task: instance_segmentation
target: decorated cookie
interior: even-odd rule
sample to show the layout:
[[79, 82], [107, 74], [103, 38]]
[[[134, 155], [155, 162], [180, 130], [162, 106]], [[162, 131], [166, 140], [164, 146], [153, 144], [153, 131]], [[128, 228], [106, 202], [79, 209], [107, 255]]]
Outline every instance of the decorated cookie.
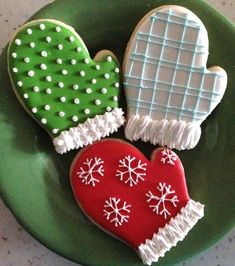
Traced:
[[76, 200], [86, 215], [96, 224], [107, 232], [125, 242], [138, 252], [144, 263], [149, 265], [153, 262], [157, 262], [159, 258], [164, 256], [166, 251], [168, 251], [186, 236], [190, 230], [204, 214], [204, 206], [198, 202], [193, 201], [188, 194], [185, 178], [184, 170], [180, 160], [174, 152], [165, 148], [161, 148], [153, 152], [151, 162], [138, 150], [133, 146], [125, 142], [111, 139], [98, 142], [82, 150], [75, 159], [71, 167], [71, 183]]
[[104, 50], [100, 52], [92, 60], [83, 41], [73, 28], [61, 22], [53, 20], [35, 20], [22, 26], [12, 39], [9, 46], [8, 55], [8, 62], [9, 72], [13, 87], [16, 94], [20, 101], [28, 112], [39, 124], [45, 128], [52, 137], [55, 148], [58, 153], [64, 153], [70, 150], [85, 146], [110, 134], [117, 130], [124, 122], [122, 109], [118, 108], [118, 103], [120, 72], [119, 65], [115, 56], [109, 51]]
[[131, 38], [125, 53], [124, 64], [124, 87], [127, 99], [128, 107], [128, 121], [125, 130], [126, 137], [133, 141], [140, 139], [144, 141], [181, 150], [194, 148], [200, 139], [201, 133], [200, 125], [215, 108], [221, 100], [225, 91], [227, 83], [227, 76], [225, 71], [219, 67], [206, 68], [208, 56], [208, 35], [205, 27], [198, 17], [186, 8], [178, 6], [168, 5], [153, 10], [144, 17], [137, 26]]

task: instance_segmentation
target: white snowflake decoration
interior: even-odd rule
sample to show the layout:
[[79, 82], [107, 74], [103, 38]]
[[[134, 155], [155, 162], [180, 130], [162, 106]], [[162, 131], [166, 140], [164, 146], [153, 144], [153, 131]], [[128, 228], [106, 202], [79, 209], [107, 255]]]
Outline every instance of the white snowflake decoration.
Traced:
[[149, 203], [150, 202], [153, 200], [157, 201], [156, 202], [156, 205], [149, 205], [149, 206], [152, 210], [154, 212], [159, 215], [163, 215], [165, 219], [166, 219], [168, 215], [172, 215], [171, 214], [167, 208], [166, 203], [170, 203], [171, 204], [175, 207], [177, 207], [177, 202], [179, 202], [178, 198], [175, 194], [173, 197], [168, 196], [176, 193], [175, 192], [174, 190], [171, 190], [171, 185], [166, 185], [166, 183], [159, 183], [158, 187], [157, 185], [157, 189], [160, 193], [160, 196], [153, 195], [151, 191], [149, 191], [146, 195], [148, 198], [147, 202]]
[[175, 153], [168, 149], [165, 149], [161, 152], [162, 154], [161, 162], [164, 164], [176, 165], [175, 164], [176, 159], [177, 161], [177, 155]]
[[126, 201], [125, 200], [122, 204], [121, 199], [117, 199], [116, 197], [110, 197], [109, 200], [106, 200], [104, 206], [104, 215], [109, 222], [110, 220], [110, 223], [114, 223], [115, 227], [121, 226], [124, 222], [128, 222], [130, 210], [131, 205], [127, 205]]
[[99, 177], [104, 176], [104, 170], [103, 166], [104, 162], [100, 158], [94, 157], [96, 158], [87, 158], [85, 162], [83, 162], [84, 167], [80, 167], [80, 172], [77, 172], [77, 176], [82, 180], [80, 181], [86, 185], [91, 185], [94, 187], [97, 183], [101, 182], [96, 178]]
[[126, 155], [123, 159], [119, 160], [119, 164], [118, 168], [122, 170], [117, 170], [116, 175], [118, 177], [120, 177], [120, 180], [123, 181], [131, 187], [134, 185], [138, 185], [137, 184], [139, 181], [140, 180], [144, 181], [144, 177], [146, 174], [146, 168], [147, 164], [146, 163], [142, 163], [141, 160], [137, 160], [135, 157], [131, 157], [129, 154], [127, 157]]

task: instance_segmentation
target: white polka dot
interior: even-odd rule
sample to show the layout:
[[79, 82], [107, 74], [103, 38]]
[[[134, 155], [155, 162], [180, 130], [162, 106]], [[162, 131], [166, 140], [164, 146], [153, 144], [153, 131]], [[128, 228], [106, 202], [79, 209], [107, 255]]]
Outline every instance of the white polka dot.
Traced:
[[60, 111], [59, 114], [60, 117], [64, 117], [65, 115], [66, 114], [62, 111]]
[[118, 67], [114, 69], [115, 73], [119, 73], [120, 71]]
[[91, 82], [92, 84], [96, 84], [97, 82], [97, 80], [96, 79], [92, 79]]
[[90, 114], [90, 109], [86, 108], [84, 111], [85, 114]]
[[57, 46], [59, 50], [62, 50], [63, 49], [63, 45], [61, 44], [60, 44]]
[[80, 76], [84, 77], [85, 75], [85, 71], [80, 71]]
[[59, 88], [63, 88], [64, 87], [64, 83], [63, 82], [59, 82], [58, 85]]
[[101, 90], [102, 94], [106, 94], [107, 93], [107, 89], [106, 88], [102, 88]]
[[68, 71], [63, 69], [61, 72], [63, 75], [67, 75], [68, 73]]
[[49, 43], [51, 42], [51, 37], [49, 36], [47, 37], [46, 38], [46, 42]]
[[40, 30], [45, 30], [46, 27], [42, 22], [39, 26]]
[[19, 87], [22, 87], [23, 83], [22, 81], [18, 81], [17, 84]]
[[75, 38], [72, 36], [70, 36], [69, 39], [70, 42], [74, 42]]
[[41, 121], [42, 124], [46, 124], [47, 122], [48, 121], [44, 118], [42, 118]]
[[39, 26], [39, 27], [41, 30], [45, 30], [45, 24], [41, 23]]
[[12, 57], [15, 58], [17, 57], [17, 54], [16, 53], [12, 53]]
[[78, 90], [79, 89], [79, 85], [75, 84], [74, 83], [73, 88], [74, 90]]
[[19, 70], [15, 67], [11, 70], [15, 73], [19, 72], [17, 71]]
[[27, 93], [24, 93], [23, 97], [26, 99], [30, 98], [29, 97]]
[[55, 28], [56, 32], [61, 32], [61, 28], [58, 26]]
[[101, 103], [102, 102], [98, 99], [96, 99], [95, 102], [96, 105], [100, 105]]
[[32, 29], [30, 28], [29, 27], [26, 31], [28, 35], [32, 35]]
[[35, 74], [33, 70], [29, 70], [31, 71], [28, 71], [28, 75], [29, 77], [33, 77]]
[[29, 46], [32, 48], [35, 48], [35, 43], [34, 42], [30, 42]]
[[59, 130], [60, 129], [53, 129], [52, 132], [53, 134], [57, 134]]
[[119, 88], [119, 83], [117, 82], [113, 85], [117, 88]]
[[116, 96], [114, 96], [113, 99], [113, 101], [117, 102], [118, 101], [118, 97]]
[[77, 122], [78, 121], [78, 117], [77, 116], [73, 116], [72, 119], [72, 121]]
[[72, 59], [71, 62], [72, 65], [75, 65], [76, 64], [76, 60], [74, 59]]
[[47, 70], [47, 66], [45, 64], [41, 64], [40, 67], [42, 70]]
[[100, 65], [97, 65], [95, 66], [96, 70], [100, 70]]
[[87, 94], [91, 94], [92, 93], [92, 89], [91, 88], [87, 88], [86, 91]]
[[81, 101], [77, 98], [75, 98], [74, 101], [75, 104], [79, 104], [80, 102]]
[[20, 39], [16, 39], [15, 42], [15, 43], [17, 46], [21, 45], [21, 40]]
[[35, 108], [33, 108], [30, 110], [34, 113], [37, 113], [37, 108], [33, 107]]
[[33, 89], [34, 92], [39, 92], [39, 87], [38, 86], [34, 86]]
[[51, 82], [52, 80], [51, 75], [50, 77], [49, 75], [45, 77], [45, 79], [47, 82]]
[[60, 101], [64, 103], [66, 101], [66, 97], [62, 96], [60, 99]]
[[112, 109], [109, 105], [106, 109], [108, 112], [112, 110]]
[[47, 57], [48, 55], [49, 54], [45, 51], [42, 51], [41, 54], [42, 57]]
[[81, 47], [77, 47], [76, 51], [77, 49], [77, 52], [81, 52]]
[[46, 94], [51, 94], [52, 92], [50, 88], [47, 88], [46, 90]]
[[108, 62], [112, 62], [112, 57], [110, 56], [108, 56], [107, 59]]
[[45, 105], [44, 108], [45, 110], [49, 111], [50, 109], [50, 105]]
[[110, 77], [111, 76], [107, 73], [105, 73], [104, 76], [105, 79], [109, 79]]
[[85, 58], [84, 61], [85, 64], [89, 64], [90, 60], [87, 58]]
[[56, 60], [57, 64], [62, 64], [63, 63], [62, 59], [59, 58]]
[[24, 60], [25, 63], [29, 63], [30, 61], [31, 60], [27, 57], [25, 57]]

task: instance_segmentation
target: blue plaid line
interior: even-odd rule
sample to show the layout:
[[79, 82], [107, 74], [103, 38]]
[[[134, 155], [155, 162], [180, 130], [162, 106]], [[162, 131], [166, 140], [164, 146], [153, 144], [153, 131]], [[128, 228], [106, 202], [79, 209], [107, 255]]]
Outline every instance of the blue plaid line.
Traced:
[[[168, 27], [169, 23], [167, 23], [165, 27], [165, 30], [163, 40], [162, 38], [163, 42], [161, 47], [160, 56], [160, 61], [162, 60], [164, 49], [165, 38], [166, 38], [168, 31]], [[152, 106], [153, 107], [155, 97], [157, 93], [157, 92], [156, 88], [154, 91], [153, 89], [152, 100], [150, 103], [149, 117], [150, 116], [151, 116], [153, 110]], [[156, 82], [158, 80], [159, 76], [159, 72], [160, 68], [158, 66], [156, 69], [155, 80], [154, 88], [155, 87], [157, 83]], [[167, 18], [167, 22], [170, 19], [171, 15], [171, 11], [170, 11]], [[152, 24], [155, 24], [153, 23], [157, 21], [156, 20], [152, 20]]]
[[[213, 92], [202, 89], [201, 92], [202, 93], [209, 94], [208, 97], [202, 96], [200, 96], [200, 99], [210, 100], [213, 102], [217, 102], [217, 100], [216, 96], [220, 96], [220, 93]], [[196, 88], [189, 87], [189, 91], [195, 91], [195, 94], [188, 93], [187, 95], [190, 96], [194, 97], [198, 97], [199, 90], [200, 89]], [[185, 86], [180, 85], [176, 85], [177, 90], [178, 89], [182, 89], [183, 90], [182, 92], [176, 91], [173, 92], [177, 95], [184, 95], [185, 93]], [[149, 90], [155, 90], [155, 88], [146, 86], [145, 86], [140, 89]], [[167, 88], [168, 89], [160, 88], [157, 89], [161, 92], [169, 92], [169, 89]], [[169, 83], [163, 82], [158, 81], [158, 84], [165, 85], [165, 86], [169, 86]], [[145, 79], [143, 80], [155, 83], [155, 81], [149, 79]], [[137, 89], [139, 89], [139, 86], [137, 85], [131, 85]], [[125, 82], [124, 85], [127, 85]], [[138, 79], [140, 78], [135, 78]]]
[[[153, 103], [152, 109], [152, 113], [154, 111], [162, 112], [165, 113], [167, 108], [166, 105], [161, 104]], [[149, 110], [149, 102], [147, 101], [141, 101], [138, 103], [138, 107], [147, 110]], [[183, 112], [182, 117], [192, 117], [193, 113], [193, 111], [188, 109], [183, 109], [182, 112]], [[169, 114], [175, 114], [177, 115], [181, 109], [180, 107], [172, 107], [168, 110]], [[137, 104], [135, 100], [130, 98], [129, 100], [128, 98], [128, 105], [131, 107], [137, 107]], [[198, 112], [195, 117], [196, 121], [197, 119], [201, 119], [202, 116], [207, 115], [207, 112]]]
[[[147, 56], [146, 57], [146, 62], [149, 64], [155, 65], [157, 64], [159, 68], [160, 66], [172, 69], [172, 68], [176, 66], [176, 63], [171, 61], [158, 59], [153, 57]], [[181, 64], [176, 67], [178, 67], [177, 70], [181, 70], [185, 71], [190, 72], [191, 70], [192, 69], [194, 73], [202, 74], [202, 68], [200, 67], [192, 66], [191, 68], [187, 65]], [[131, 56], [130, 58], [137, 62], [143, 62], [141, 58], [133, 57]], [[137, 54], [138, 57], [144, 57], [144, 55], [139, 55]], [[128, 77], [128, 74], [124, 75], [127, 77]], [[203, 70], [205, 69], [204, 67]], [[215, 73], [214, 75], [216, 75]]]
[[[172, 94], [174, 91], [175, 82], [176, 76], [176, 71], [174, 71], [173, 74], [172, 81], [170, 87], [170, 89], [168, 95], [168, 101], [166, 107], [165, 115], [165, 119], [168, 119], [169, 109], [170, 108], [172, 108], [172, 106], [170, 106], [171, 98], [172, 98]], [[184, 17], [184, 21], [183, 25], [184, 25], [182, 32], [181, 41], [179, 43], [179, 51], [177, 56], [177, 60], [175, 66], [175, 67], [177, 71], [179, 64], [180, 66], [179, 62], [182, 50], [182, 41], [184, 38], [186, 32], [187, 26], [187, 14], [185, 18]], [[182, 111], [182, 109], [180, 109], [180, 112], [179, 117], [181, 117]], [[185, 97], [184, 98], [185, 100]]]
[[[179, 25], [183, 25], [184, 27], [184, 23], [178, 21], [178, 19], [182, 21], [182, 17], [176, 14], [172, 13], [172, 9], [171, 8], [169, 12], [163, 12], [165, 11], [158, 12], [154, 15], [151, 16], [151, 19], [154, 20], [161, 20], [167, 22], [168, 22], [166, 17], [167, 17], [168, 14], [171, 13], [171, 21], [169, 22], [174, 23]], [[200, 27], [197, 22], [196, 22], [193, 20], [188, 19], [187, 22], [189, 23], [189, 27], [188, 25], [189, 29], [190, 27], [194, 29], [195, 28], [200, 28]]]
[[[131, 63], [129, 73], [124, 74], [124, 84], [127, 90], [134, 89], [139, 93], [137, 99], [128, 99], [129, 105], [136, 108], [134, 114], [139, 114], [141, 110], [147, 110], [150, 117], [154, 111], [162, 112], [164, 119], [169, 119], [171, 114], [175, 115], [176, 119], [180, 120], [184, 117], [191, 118], [192, 122], [196, 121], [207, 115], [211, 108], [211, 104], [218, 101], [216, 99], [220, 94], [215, 92], [216, 78], [220, 76], [216, 73], [207, 73], [207, 76], [214, 79], [214, 86], [213, 91], [208, 91], [204, 89], [206, 67], [196, 67], [195, 62], [196, 56], [208, 53], [203, 51], [204, 45], [199, 45], [199, 31], [203, 26], [194, 21], [189, 20], [188, 16], [182, 17], [172, 13], [172, 9], [168, 12], [158, 12], [151, 17], [149, 28], [146, 29], [147, 33], [141, 32], [137, 32], [137, 39], [135, 47], [130, 57]], [[182, 28], [182, 35], [180, 40], [176, 40], [167, 37], [169, 25], [175, 25]], [[165, 60], [163, 57], [166, 48], [174, 48], [177, 56], [176, 61]], [[165, 82], [160, 80], [159, 72], [165, 68], [172, 70], [172, 78]], [[197, 40], [196, 43], [187, 42], [185, 39], [186, 30], [193, 29], [196, 33]], [[184, 81], [184, 85], [180, 85], [176, 83], [176, 76], [179, 71], [187, 72], [188, 74]], [[163, 36], [152, 33], [153, 27], [158, 27], [158, 23], [166, 22], [164, 26]], [[186, 52], [191, 54], [192, 58], [192, 63], [184, 64], [180, 62], [181, 55]], [[195, 88], [191, 86], [193, 79], [193, 73], [201, 76], [200, 86]], [[200, 100], [204, 100], [208, 102], [208, 110], [204, 112], [199, 111]], [[156, 68], [151, 71], [155, 79], [147, 79], [145, 74], [150, 64]], [[157, 49], [159, 57], [150, 57], [149, 52], [150, 48], [155, 49], [155, 45], [162, 46]], [[177, 106], [172, 106], [171, 101], [175, 95], [182, 96], [182, 102], [179, 102]], [[158, 96], [162, 92], [166, 93], [167, 103], [163, 105], [160, 101]], [[149, 91], [148, 101], [143, 100], [144, 97], [143, 92]], [[195, 106], [189, 106], [189, 100], [191, 100]], [[135, 69], [136, 63], [139, 66]], [[137, 70], [141, 72], [136, 74]], [[142, 52], [138, 52], [141, 48]], [[187, 48], [191, 46], [192, 49]], [[185, 106], [187, 102], [188, 107]], [[179, 91], [180, 88], [183, 92]], [[145, 85], [147, 82], [148, 86]]]
[[[178, 46], [179, 42], [171, 39], [165, 39], [162, 37], [155, 35], [151, 35], [151, 43], [153, 44], [157, 44], [162, 45], [164, 41], [167, 47], [178, 49], [179, 48]], [[188, 46], [192, 46], [196, 48], [197, 49], [203, 48], [205, 46], [198, 46], [197, 44], [193, 44], [188, 42], [182, 42], [181, 49], [182, 51], [186, 51], [191, 52], [193, 51], [189, 49], [183, 47], [183, 45]], [[149, 40], [145, 37], [148, 37], [148, 35], [143, 33], [139, 33], [137, 36], [137, 40], [139, 41], [143, 41], [147, 42]], [[197, 53], [205, 54], [205, 52], [202, 52], [195, 50], [196, 54]], [[157, 41], [156, 39], [160, 39], [162, 41]]]

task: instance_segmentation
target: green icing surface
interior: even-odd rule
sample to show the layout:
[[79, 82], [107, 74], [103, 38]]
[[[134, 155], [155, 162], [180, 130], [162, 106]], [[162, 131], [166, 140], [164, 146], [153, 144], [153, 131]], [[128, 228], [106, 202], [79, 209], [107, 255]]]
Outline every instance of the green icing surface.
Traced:
[[75, 31], [70, 27], [58, 21], [42, 20], [37, 20], [25, 24], [18, 32], [11, 41], [8, 53], [8, 57], [9, 71], [13, 85], [18, 96], [25, 107], [42, 126], [51, 134], [58, 135], [61, 131], [66, 130], [83, 122], [87, 119], [111, 110], [118, 106], [119, 82], [120, 78], [118, 62], [111, 53], [105, 52], [101, 55], [97, 61], [92, 60], [84, 43]]

